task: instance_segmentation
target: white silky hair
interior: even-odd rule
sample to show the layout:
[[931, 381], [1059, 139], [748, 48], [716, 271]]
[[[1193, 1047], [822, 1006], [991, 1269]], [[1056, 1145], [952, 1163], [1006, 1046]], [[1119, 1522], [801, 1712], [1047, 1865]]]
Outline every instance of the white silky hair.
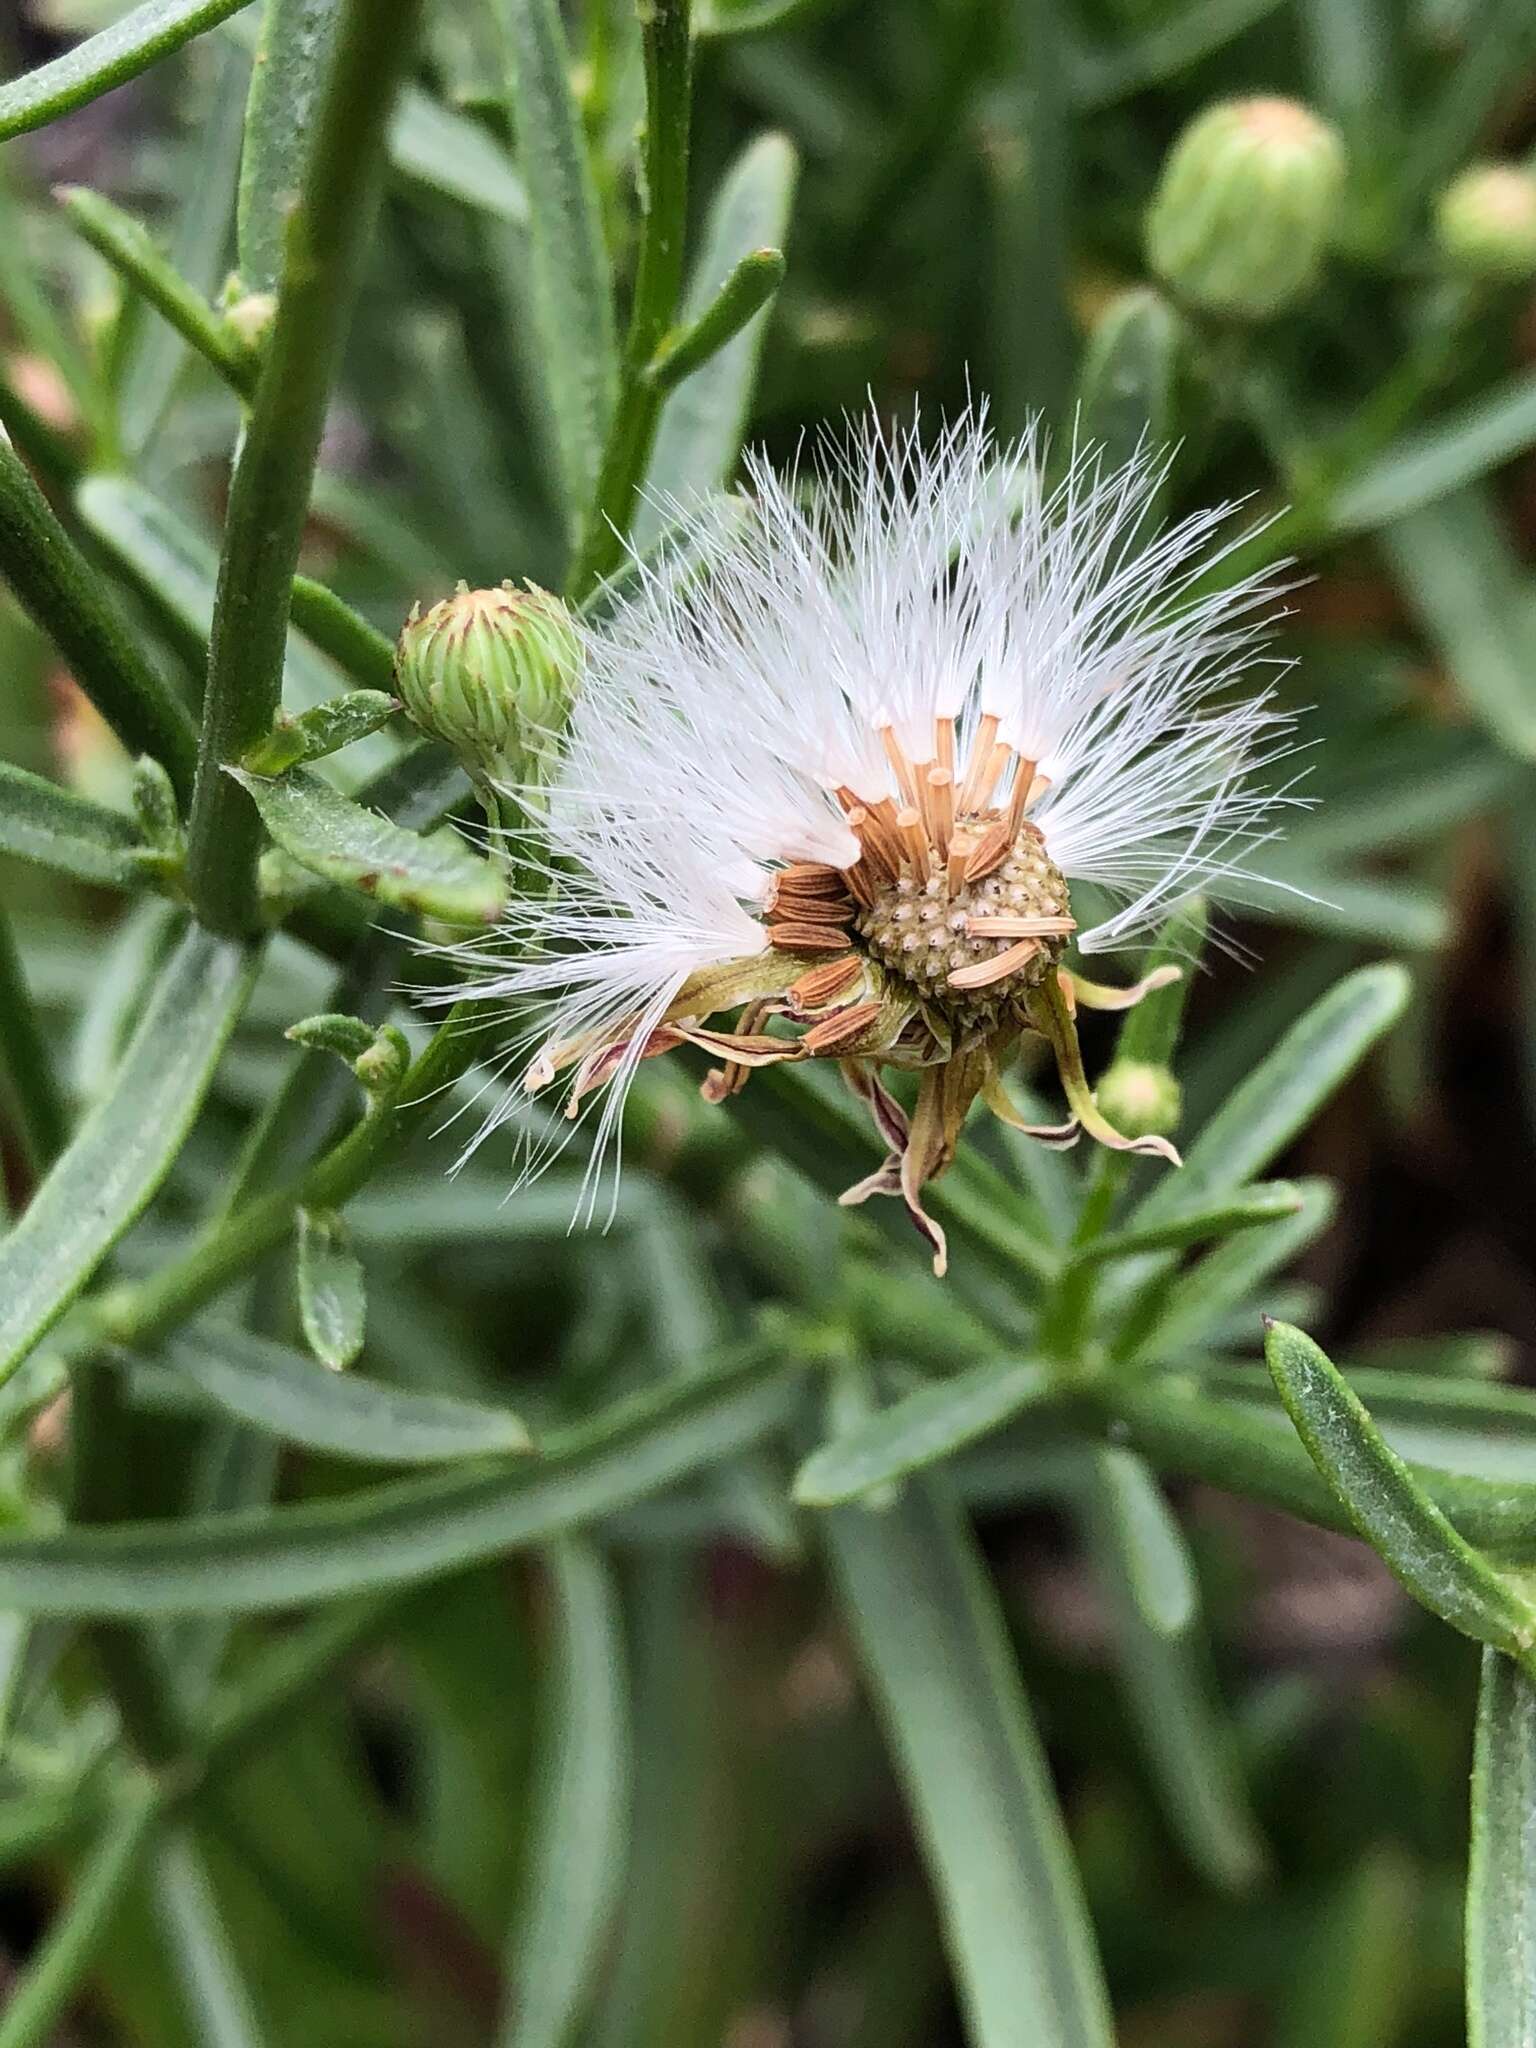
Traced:
[[1254, 780], [1292, 749], [1291, 722], [1254, 677], [1279, 585], [1264, 574], [1200, 595], [1194, 585], [1221, 558], [1235, 507], [1198, 512], [1158, 531], [1153, 517], [1171, 458], [1151, 449], [1112, 469], [1095, 449], [1073, 447], [1057, 468], [1040, 433], [1000, 446], [974, 409], [931, 438], [865, 416], [819, 442], [815, 483], [748, 456], [746, 499], [724, 525], [711, 502], [667, 504], [673, 542], [658, 558], [630, 562], [626, 589], [606, 621], [584, 629], [584, 670], [548, 811], [548, 891], [516, 900], [503, 927], [469, 949], [479, 993], [518, 1019], [511, 1063], [542, 1048], [609, 1038], [625, 1050], [603, 1100], [594, 1159], [601, 1158], [643, 1047], [691, 972], [761, 950], [767, 940], [758, 918], [774, 870], [795, 859], [849, 865], [860, 853], [836, 792], [903, 803], [881, 734], [888, 725], [913, 762], [931, 758], [936, 717], [955, 719], [957, 779], [982, 718], [1049, 782], [1031, 814], [1062, 873], [1106, 891], [1116, 907], [1076, 941], [1084, 954], [1135, 943], [1178, 897], [1213, 881], [1260, 882], [1248, 864], [1295, 796]]

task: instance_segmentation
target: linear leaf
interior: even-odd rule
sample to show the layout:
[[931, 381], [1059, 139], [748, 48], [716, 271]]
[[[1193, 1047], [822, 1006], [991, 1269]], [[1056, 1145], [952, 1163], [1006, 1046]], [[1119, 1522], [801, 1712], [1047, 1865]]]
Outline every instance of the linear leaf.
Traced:
[[237, 12], [248, 0], [149, 0], [59, 57], [0, 88], [0, 141], [32, 129], [84, 104], [134, 76], [197, 35]]
[[443, 104], [420, 88], [409, 84], [401, 91], [391, 123], [389, 144], [392, 167], [406, 177], [516, 226], [526, 225], [529, 217], [528, 191], [504, 148], [475, 119]]
[[1441, 1619], [1478, 1640], [1517, 1655], [1527, 1653], [1536, 1637], [1536, 1612], [1457, 1531], [1421, 1489], [1407, 1467], [1387, 1445], [1356, 1394], [1315, 1343], [1291, 1326], [1274, 1322], [1266, 1335], [1266, 1358], [1284, 1404], [1310, 1456], [1364, 1538], [1375, 1548], [1408, 1592]]
[[1262, 1171], [1346, 1079], [1373, 1044], [1390, 1028], [1405, 1007], [1411, 986], [1403, 969], [1391, 963], [1364, 967], [1345, 977], [1293, 1025], [1271, 1052], [1231, 1094], [1188, 1151], [1182, 1171], [1165, 1176], [1135, 1212], [1135, 1226], [1144, 1228], [1173, 1215], [1189, 1213]]
[[1094, 1454], [1094, 1479], [1129, 1589], [1141, 1621], [1160, 1635], [1173, 1638], [1192, 1625], [1198, 1606], [1198, 1594], [1186, 1545], [1162, 1492], [1144, 1463], [1129, 1452], [1109, 1448]]
[[88, 884], [129, 890], [143, 888], [153, 878], [142, 841], [134, 822], [125, 815], [66, 791], [52, 782], [6, 763], [0, 763], [0, 851], [33, 861]]
[[363, 1270], [350, 1244], [343, 1222], [333, 1213], [300, 1208], [297, 1247], [297, 1283], [301, 1320], [306, 1340], [320, 1364], [335, 1372], [342, 1372], [362, 1351], [365, 1336], [366, 1292]]
[[493, 12], [503, 42], [509, 103], [530, 210], [529, 237], [533, 284], [533, 314], [539, 330], [570, 520], [578, 520], [590, 499], [617, 387], [617, 349], [610, 281], [598, 200], [580, 115], [571, 86], [569, 51], [556, 0], [494, 0]]
[[227, 1413], [255, 1427], [305, 1447], [368, 1462], [414, 1464], [527, 1451], [533, 1446], [525, 1423], [509, 1409], [395, 1388], [357, 1375], [332, 1373], [298, 1352], [227, 1324], [206, 1327], [167, 1346], [164, 1362]]
[[1385, 527], [1381, 537], [1406, 605], [1419, 617], [1472, 712], [1498, 740], [1521, 757], [1536, 757], [1536, 618], [1529, 586], [1493, 505], [1482, 486], [1468, 486]]
[[1118, 468], [1142, 450], [1166, 448], [1175, 441], [1174, 392], [1182, 336], [1177, 314], [1162, 296], [1150, 287], [1135, 287], [1120, 294], [1106, 309], [1093, 328], [1079, 372], [1078, 415], [1085, 441], [1103, 450], [1107, 467]]
[[0, 1242], [0, 1379], [7, 1378], [41, 1336], [51, 1327], [158, 1190], [189, 1130], [254, 979], [257, 956], [247, 948], [190, 930], [168, 962], [119, 1067], [113, 1091], [88, 1114], [12, 1232]]
[[795, 1389], [760, 1356], [707, 1378], [673, 1382], [563, 1436], [546, 1438], [541, 1459], [503, 1459], [474, 1474], [434, 1474], [396, 1480], [336, 1498], [251, 1512], [59, 1531], [42, 1537], [0, 1537], [0, 1603], [31, 1611], [107, 1616], [262, 1611], [430, 1577], [520, 1546], [549, 1540], [627, 1505], [747, 1445], [785, 1421]]
[[1293, 1215], [1301, 1208], [1301, 1197], [1296, 1187], [1286, 1181], [1249, 1188], [1206, 1209], [1192, 1210], [1163, 1221], [1106, 1234], [1087, 1243], [1075, 1256], [1081, 1262], [1100, 1264], [1153, 1251], [1184, 1248], [1213, 1239], [1224, 1239]]
[[570, 1537], [550, 1546], [547, 1559], [555, 1600], [555, 1646], [541, 1735], [544, 1751], [528, 1869], [509, 1944], [508, 1987], [511, 2001], [499, 2037], [501, 2048], [565, 2048], [581, 2018], [624, 1881], [630, 1775], [629, 1707], [622, 1621], [613, 1575], [598, 1548], [583, 1539]]
[[1158, 1356], [1178, 1364], [1182, 1354], [1207, 1340], [1209, 1331], [1328, 1225], [1335, 1211], [1336, 1199], [1331, 1182], [1305, 1179], [1292, 1185], [1299, 1199], [1292, 1213], [1216, 1247], [1177, 1277], [1117, 1351], [1120, 1356]]
[[1186, 1545], [1161, 1493], [1140, 1459], [1121, 1449], [1096, 1452], [1085, 1520], [1090, 1551], [1109, 1604], [1114, 1651], [1126, 1700], [1169, 1825], [1182, 1842], [1194, 1866], [1221, 1888], [1240, 1891], [1260, 1875], [1265, 1853], [1240, 1772], [1233, 1733], [1221, 1715], [1198, 1622], [1198, 1595]]
[[1536, 1685], [1525, 1670], [1489, 1647], [1483, 1652], [1472, 1779], [1470, 1865], [1466, 1903], [1466, 1977], [1468, 2048], [1527, 2048], [1536, 2037], [1536, 1972], [1529, 1963], [1536, 1950]]
[[995, 1429], [1024, 1409], [1050, 1397], [1052, 1382], [1044, 1366], [1033, 1360], [1007, 1364], [990, 1360], [942, 1382], [920, 1388], [822, 1446], [802, 1464], [794, 1482], [794, 1498], [805, 1507], [828, 1507], [843, 1503], [945, 1457]]
[[507, 881], [500, 868], [476, 855], [450, 826], [424, 836], [413, 833], [346, 797], [316, 775], [298, 767], [277, 778], [266, 778], [232, 767], [226, 771], [250, 793], [273, 840], [293, 861], [328, 880], [357, 890], [384, 904], [460, 923], [494, 923], [505, 901]]
[[264, 2037], [224, 1923], [214, 1885], [190, 1830], [182, 1829], [163, 1842], [156, 1852], [152, 1877], [153, 1900], [198, 2042], [205, 2048], [260, 2048]]
[[1358, 472], [1330, 508], [1330, 525], [1337, 534], [1365, 531], [1408, 514], [1477, 479], [1536, 443], [1536, 375], [1526, 371], [1444, 418], [1404, 436]]
[[[727, 486], [733, 475], [748, 424], [768, 314], [757, 314], [734, 339], [669, 395], [661, 414], [648, 475], [651, 494], [639, 504], [633, 530], [635, 545], [643, 549], [661, 540], [669, 515], [661, 496], [687, 497]], [[684, 323], [698, 318], [735, 265], [758, 249], [782, 247], [787, 236], [798, 174], [798, 155], [788, 138], [770, 133], [751, 143], [726, 173], [713, 200], [680, 315]]]
[[934, 1478], [911, 1480], [894, 1506], [878, 1514], [860, 1507], [836, 1509], [820, 1520], [845, 1616], [871, 1684], [919, 1833], [974, 2048], [1108, 2048], [1113, 2038], [1107, 1999], [1065, 1832], [996, 1597], [969, 1529]]

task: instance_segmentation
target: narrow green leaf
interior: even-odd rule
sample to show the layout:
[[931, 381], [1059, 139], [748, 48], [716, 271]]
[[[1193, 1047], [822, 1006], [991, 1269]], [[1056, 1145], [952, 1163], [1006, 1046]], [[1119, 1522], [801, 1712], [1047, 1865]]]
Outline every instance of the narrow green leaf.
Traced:
[[1113, 2035], [1108, 2003], [1066, 1836], [1001, 1613], [971, 1532], [933, 1477], [910, 1480], [896, 1505], [879, 1514], [858, 1507], [837, 1509], [820, 1519], [846, 1619], [872, 1687], [920, 1838], [974, 2048], [1109, 2048]]
[[566, 2048], [576, 2034], [605, 1946], [612, 1915], [625, 1883], [630, 1775], [629, 1709], [622, 1620], [612, 1573], [598, 1548], [578, 1537], [552, 1544], [546, 1556], [555, 1598], [553, 1662], [541, 1718], [542, 1760], [528, 1866], [508, 1945], [508, 2007], [498, 2038], [500, 2048]]
[[493, 11], [503, 43], [509, 105], [530, 207], [529, 233], [534, 309], [558, 442], [568, 519], [573, 527], [592, 497], [617, 386], [617, 350], [611, 289], [599, 205], [580, 114], [571, 86], [569, 52], [556, 0], [494, 0]]
[[245, 126], [237, 210], [237, 261], [241, 286], [247, 293], [275, 293], [282, 275], [286, 223], [296, 201], [339, 11], [338, 0], [266, 0], [254, 57]]
[[259, 360], [228, 323], [213, 311], [202, 294], [178, 274], [146, 228], [99, 193], [80, 187], [65, 187], [57, 194], [73, 226], [237, 392], [248, 396], [254, 386]]
[[1117, 469], [1141, 450], [1160, 451], [1175, 440], [1174, 392], [1181, 338], [1179, 319], [1171, 306], [1151, 287], [1136, 287], [1119, 294], [1103, 312], [1092, 331], [1079, 373], [1078, 418], [1084, 438], [1104, 451], [1106, 465]]
[[1385, 1443], [1358, 1397], [1319, 1348], [1299, 1330], [1275, 1322], [1266, 1331], [1266, 1359], [1288, 1413], [1306, 1449], [1358, 1529], [1415, 1599], [1461, 1632], [1515, 1655], [1526, 1655], [1536, 1637], [1536, 1612], [1455, 1529], [1419, 1486], [1405, 1464]]
[[1049, 1398], [1053, 1387], [1047, 1370], [1035, 1360], [1007, 1364], [990, 1360], [946, 1380], [914, 1391], [818, 1449], [802, 1464], [794, 1482], [794, 1497], [802, 1506], [824, 1508], [847, 1502], [949, 1455], [999, 1427], [1026, 1408]]
[[250, 951], [193, 929], [168, 962], [118, 1069], [115, 1088], [86, 1117], [15, 1228], [0, 1243], [0, 1379], [7, 1378], [41, 1336], [51, 1327], [151, 1199], [176, 1158], [254, 980], [257, 959]]
[[132, 753], [148, 753], [163, 761], [183, 799], [190, 793], [195, 763], [196, 737], [188, 710], [149, 660], [137, 634], [97, 574], [69, 535], [0, 427], [0, 566], [17, 600], [54, 643], [76, 679]]
[[134, 823], [126, 815], [87, 800], [25, 770], [0, 761], [0, 852], [31, 860], [87, 884], [132, 891], [153, 883], [154, 869]]
[[1213, 1326], [1248, 1299], [1261, 1284], [1325, 1229], [1335, 1213], [1336, 1199], [1331, 1182], [1306, 1180], [1291, 1185], [1298, 1201], [1290, 1213], [1214, 1248], [1158, 1294], [1138, 1305], [1115, 1346], [1117, 1357], [1161, 1357], [1177, 1365], [1187, 1351], [1206, 1341]]
[[769, 302], [784, 278], [786, 266], [782, 251], [763, 247], [742, 258], [723, 281], [716, 294], [695, 319], [676, 328], [662, 343], [643, 373], [647, 381], [668, 392], [720, 353]]
[[1230, 1095], [1187, 1152], [1183, 1170], [1164, 1176], [1133, 1215], [1137, 1228], [1190, 1212], [1250, 1180], [1279, 1154], [1402, 1013], [1411, 987], [1402, 967], [1384, 964], [1362, 968], [1347, 976], [1293, 1025], [1269, 1054]]
[[1536, 2036], [1536, 1973], [1528, 1964], [1536, 1949], [1536, 1683], [1525, 1670], [1493, 1649], [1484, 1648], [1482, 1661], [1471, 1793], [1471, 1857], [1465, 1908], [1468, 2048], [1526, 2048]]
[[[760, 312], [723, 348], [668, 397], [659, 422], [648, 475], [651, 494], [637, 508], [632, 536], [641, 549], [663, 541], [667, 518], [663, 496], [686, 498], [725, 487], [732, 480], [750, 415], [768, 315]], [[682, 307], [684, 321], [698, 321], [736, 265], [763, 247], [781, 247], [787, 238], [798, 171], [797, 151], [786, 137], [768, 133], [750, 144], [727, 172], [711, 204]]]
[[1402, 437], [1356, 473], [1330, 507], [1329, 522], [1334, 533], [1347, 534], [1371, 530], [1431, 504], [1481, 477], [1536, 443], [1536, 374], [1524, 372], [1443, 418]]
[[301, 1208], [298, 1215], [297, 1284], [301, 1320], [305, 1338], [318, 1361], [336, 1373], [345, 1370], [362, 1351], [365, 1336], [366, 1288], [363, 1268], [351, 1246], [343, 1220], [333, 1212]]
[[329, 881], [360, 891], [384, 904], [460, 923], [494, 923], [505, 902], [507, 883], [501, 869], [476, 855], [450, 826], [424, 836], [408, 831], [342, 795], [327, 783], [301, 767], [271, 780], [232, 767], [227, 772], [250, 793], [274, 841], [294, 862]]
[[1090, 1241], [1074, 1254], [1077, 1263], [1101, 1264], [1160, 1250], [1181, 1249], [1213, 1239], [1224, 1239], [1295, 1214], [1301, 1207], [1301, 1195], [1290, 1182], [1277, 1182], [1256, 1186], [1204, 1209], [1190, 1211], [1163, 1221], [1106, 1234]]
[[437, 1575], [508, 1550], [551, 1540], [653, 1493], [783, 1427], [796, 1389], [760, 1355], [711, 1376], [677, 1381], [608, 1412], [584, 1428], [546, 1437], [541, 1458], [505, 1458], [475, 1473], [417, 1475], [300, 1505], [103, 1527], [74, 1527], [36, 1537], [0, 1536], [0, 1603], [29, 1611], [120, 1617], [271, 1610]]
[[151, 1894], [199, 2048], [261, 2048], [264, 2036], [221, 1915], [216, 1891], [191, 1831], [182, 1828], [160, 1846], [154, 1860]]
[[1108, 1449], [1094, 1453], [1095, 1479], [1129, 1591], [1141, 1620], [1160, 1636], [1179, 1636], [1194, 1623], [1199, 1598], [1183, 1537], [1163, 1495], [1144, 1462], [1127, 1451]]
[[1473, 714], [1510, 750], [1524, 758], [1536, 757], [1536, 609], [1528, 578], [1517, 561], [1498, 512], [1483, 486], [1469, 486], [1392, 522], [1380, 535], [1406, 605], [1420, 620]]
[[363, 689], [328, 700], [299, 715], [280, 714], [269, 736], [248, 752], [241, 766], [260, 776], [274, 776], [299, 763], [322, 758], [380, 729], [399, 708], [399, 700], [378, 690]]
[[364, 1462], [414, 1464], [528, 1451], [533, 1445], [525, 1424], [512, 1410], [387, 1386], [358, 1375], [328, 1373], [300, 1353], [229, 1325], [208, 1325], [166, 1347], [165, 1363], [228, 1414], [258, 1429], [304, 1447]]
[[1444, 892], [1402, 876], [1348, 871], [1312, 862], [1303, 855], [1280, 850], [1265, 871], [1271, 888], [1249, 889], [1212, 884], [1212, 900], [1263, 920], [1307, 932], [1361, 941], [1375, 948], [1388, 947], [1433, 952], [1446, 945], [1451, 932], [1450, 910]]
[[391, 124], [389, 143], [391, 162], [398, 174], [515, 226], [525, 226], [530, 216], [527, 189], [504, 148], [474, 119], [442, 103], [418, 87], [408, 84], [401, 93]]
[[1233, 1730], [1221, 1714], [1198, 1621], [1198, 1594], [1186, 1545], [1160, 1491], [1140, 1459], [1121, 1449], [1095, 1453], [1085, 1518], [1088, 1547], [1108, 1602], [1115, 1656], [1126, 1700], [1169, 1826], [1184, 1846], [1194, 1867], [1220, 1888], [1240, 1892], [1261, 1873], [1266, 1857], [1238, 1764]]
[[293, 624], [347, 673], [370, 690], [388, 695], [393, 691], [395, 645], [364, 620], [330, 589], [306, 576], [296, 575], [292, 582], [291, 615]]
[[61, 56], [0, 88], [0, 141], [44, 124], [84, 104], [139, 73], [192, 38], [237, 12], [248, 0], [148, 0]]

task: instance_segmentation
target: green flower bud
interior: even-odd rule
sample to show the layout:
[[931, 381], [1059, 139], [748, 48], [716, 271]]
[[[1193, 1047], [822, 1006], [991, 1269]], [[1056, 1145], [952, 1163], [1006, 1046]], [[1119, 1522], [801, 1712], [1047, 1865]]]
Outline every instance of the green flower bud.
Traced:
[[1166, 161], [1146, 221], [1147, 258], [1158, 276], [1191, 307], [1248, 321], [1266, 319], [1303, 296], [1313, 285], [1335, 220], [1346, 173], [1345, 153], [1338, 133], [1303, 105], [1277, 96], [1214, 104], [1185, 128]]
[[1464, 277], [1487, 282], [1520, 283], [1536, 276], [1536, 176], [1515, 164], [1488, 163], [1467, 168], [1442, 192], [1435, 206], [1434, 228], [1439, 249], [1449, 266]]
[[1115, 1060], [1103, 1076], [1094, 1094], [1099, 1109], [1120, 1134], [1129, 1138], [1169, 1135], [1178, 1128], [1182, 1109], [1182, 1092], [1179, 1082], [1166, 1067], [1133, 1060]]
[[461, 582], [455, 595], [422, 612], [415, 607], [400, 637], [396, 668], [397, 688], [407, 714], [424, 731], [453, 747], [474, 779], [520, 785], [543, 781], [552, 765], [575, 688], [581, 647], [570, 615], [561, 601], [534, 585], [472, 591]]

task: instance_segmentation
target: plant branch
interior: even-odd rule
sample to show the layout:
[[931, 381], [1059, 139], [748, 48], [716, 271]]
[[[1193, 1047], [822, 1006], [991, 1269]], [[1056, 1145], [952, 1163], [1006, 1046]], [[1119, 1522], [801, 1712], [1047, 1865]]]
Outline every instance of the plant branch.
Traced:
[[8, 916], [0, 907], [0, 1075], [9, 1080], [18, 1133], [33, 1179], [41, 1178], [67, 1138], [67, 1113], [54, 1071], [48, 1044], [34, 1008]]
[[208, 683], [191, 825], [187, 883], [198, 914], [212, 929], [237, 934], [253, 933], [261, 922], [255, 875], [261, 826], [248, 796], [223, 773], [268, 731], [279, 700], [292, 588], [329, 393], [338, 359], [378, 182], [391, 106], [414, 45], [422, 0], [399, 0], [386, 18], [371, 0], [349, 0], [343, 12], [301, 196], [288, 222], [285, 265], [277, 312], [231, 487], [210, 644]]
[[690, 0], [653, 0], [641, 10], [647, 95], [643, 174], [646, 208], [618, 401], [606, 444], [596, 492], [567, 585], [567, 596], [578, 603], [618, 565], [649, 461], [664, 389], [647, 371], [676, 317], [683, 279], [691, 94]]

